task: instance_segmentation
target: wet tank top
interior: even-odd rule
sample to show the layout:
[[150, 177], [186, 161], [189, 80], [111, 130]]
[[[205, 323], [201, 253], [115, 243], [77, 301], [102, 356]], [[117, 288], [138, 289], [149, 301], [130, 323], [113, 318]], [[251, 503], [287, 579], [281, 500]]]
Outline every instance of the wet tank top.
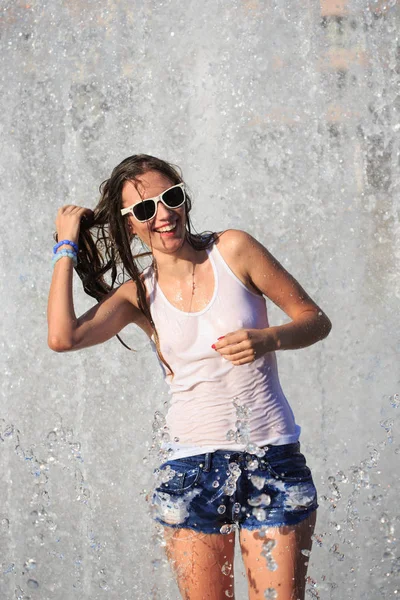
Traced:
[[265, 328], [269, 326], [265, 298], [252, 292], [237, 278], [223, 258], [215, 244], [207, 252], [214, 274], [214, 293], [208, 305], [199, 312], [186, 313], [173, 306], [166, 298], [156, 280], [153, 267], [148, 267], [143, 273], [143, 279], [150, 298], [150, 310], [159, 335], [161, 351], [174, 372], [174, 377], [167, 375], [165, 366], [160, 362], [171, 397], [166, 417], [170, 442], [163, 444], [172, 459], [225, 449], [244, 451], [249, 443], [261, 446], [268, 444], [279, 445], [296, 442], [299, 438], [301, 429], [295, 422], [294, 415], [280, 385], [275, 352], [270, 352], [248, 364], [235, 366], [210, 347], [219, 337], [242, 328]]

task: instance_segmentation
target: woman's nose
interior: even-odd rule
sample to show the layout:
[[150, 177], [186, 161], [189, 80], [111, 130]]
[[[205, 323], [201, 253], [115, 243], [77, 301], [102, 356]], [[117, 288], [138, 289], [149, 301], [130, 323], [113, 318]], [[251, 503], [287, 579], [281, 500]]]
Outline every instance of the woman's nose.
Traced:
[[159, 202], [157, 208], [156, 217], [160, 219], [168, 219], [172, 213], [173, 211], [167, 207], [161, 202]]

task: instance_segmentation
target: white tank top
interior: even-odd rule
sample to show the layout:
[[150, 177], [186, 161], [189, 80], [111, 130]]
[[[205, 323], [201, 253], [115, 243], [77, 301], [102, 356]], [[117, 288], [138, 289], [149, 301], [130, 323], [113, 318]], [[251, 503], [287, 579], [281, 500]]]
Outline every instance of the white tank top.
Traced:
[[214, 293], [207, 307], [198, 312], [186, 313], [173, 306], [166, 298], [156, 280], [153, 268], [149, 266], [143, 273], [144, 282], [150, 296], [150, 309], [159, 337], [162, 354], [174, 372], [174, 377], [167, 375], [164, 365], [160, 362], [172, 398], [166, 417], [170, 442], [163, 445], [164, 449], [171, 449], [172, 459], [225, 449], [243, 451], [251, 443], [260, 446], [268, 444], [280, 445], [296, 442], [299, 438], [301, 429], [295, 422], [293, 413], [280, 385], [275, 352], [270, 352], [248, 364], [235, 366], [211, 348], [219, 336], [244, 328], [265, 328], [269, 326], [265, 298], [249, 290], [230, 269], [215, 244], [207, 251], [214, 273]]

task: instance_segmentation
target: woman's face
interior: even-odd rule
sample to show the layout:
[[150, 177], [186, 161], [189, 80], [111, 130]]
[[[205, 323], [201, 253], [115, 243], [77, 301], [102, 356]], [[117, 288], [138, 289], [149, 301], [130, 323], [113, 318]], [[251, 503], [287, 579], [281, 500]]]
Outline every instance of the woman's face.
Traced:
[[[186, 207], [185, 204], [176, 209], [167, 208], [162, 202], [158, 202], [156, 215], [150, 220], [143, 223], [138, 221], [131, 213], [125, 217], [129, 220], [129, 228], [132, 233], [137, 235], [148, 247], [161, 252], [170, 254], [176, 252], [183, 244], [185, 237]], [[157, 171], [149, 171], [143, 175], [136, 178], [137, 191], [133, 182], [128, 181], [124, 184], [122, 192], [122, 207], [125, 208], [133, 205], [145, 199], [156, 197], [164, 191], [174, 185], [167, 177]], [[159, 230], [174, 225], [173, 230], [165, 232]]]

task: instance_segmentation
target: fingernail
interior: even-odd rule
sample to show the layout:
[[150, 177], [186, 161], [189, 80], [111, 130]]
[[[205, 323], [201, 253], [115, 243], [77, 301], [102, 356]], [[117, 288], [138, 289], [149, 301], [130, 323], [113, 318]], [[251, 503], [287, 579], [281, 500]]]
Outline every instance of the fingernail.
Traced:
[[215, 350], [216, 348], [214, 344], [210, 347]]
[[219, 340], [220, 340], [224, 338], [226, 336], [222, 336], [218, 338], [216, 339]]

